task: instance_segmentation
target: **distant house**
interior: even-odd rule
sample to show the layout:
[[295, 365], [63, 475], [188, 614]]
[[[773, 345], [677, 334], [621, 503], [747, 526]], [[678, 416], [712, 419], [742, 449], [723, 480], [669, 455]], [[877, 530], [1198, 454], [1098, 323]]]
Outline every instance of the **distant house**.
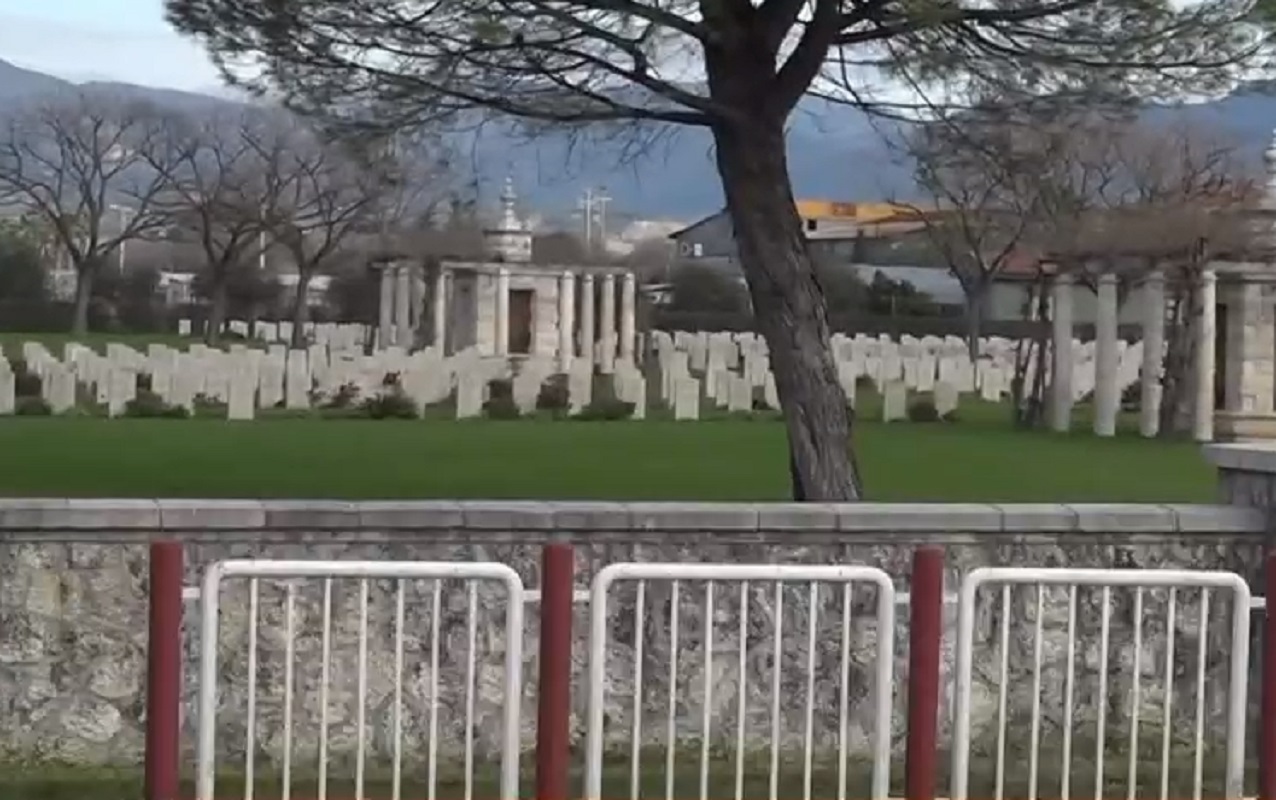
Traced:
[[[915, 219], [915, 213], [906, 207], [887, 203], [854, 203], [820, 200], [797, 200], [796, 207], [808, 239], [830, 241], [838, 240], [845, 241], [854, 240], [863, 231], [887, 223], [903, 220], [911, 213]], [[677, 245], [677, 255], [680, 260], [729, 267], [738, 267], [738, 250], [736, 245], [734, 227], [725, 208], [668, 235]]]
[[[911, 207], [889, 203], [842, 202], [823, 200], [797, 200], [796, 205], [812, 255], [824, 264], [843, 265], [858, 272], [867, 281], [877, 270], [896, 280], [906, 280], [942, 303], [961, 302], [960, 289], [947, 273], [946, 266], [936, 262], [934, 249], [928, 246], [918, 211]], [[740, 268], [733, 226], [727, 212], [722, 210], [669, 235], [677, 247], [677, 262], [717, 268], [737, 273]]]

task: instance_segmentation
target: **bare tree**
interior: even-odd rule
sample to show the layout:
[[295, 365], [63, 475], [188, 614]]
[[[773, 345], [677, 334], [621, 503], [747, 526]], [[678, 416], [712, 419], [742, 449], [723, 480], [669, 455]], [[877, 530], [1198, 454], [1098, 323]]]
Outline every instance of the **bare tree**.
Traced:
[[962, 288], [966, 306], [966, 339], [971, 359], [979, 357], [979, 341], [991, 285], [1016, 258], [1022, 259], [1029, 235], [1040, 211], [1041, 191], [1037, 168], [1055, 154], [1057, 137], [1027, 136], [1023, 116], [1004, 104], [991, 103], [956, 117], [946, 116], [910, 131], [903, 148], [913, 163], [916, 182], [930, 202], [926, 207], [910, 207], [928, 242]]
[[1132, 3], [1115, 0], [730, 0], [461, 0], [433, 4], [396, 0], [331, 0], [305, 3], [250, 0], [165, 0], [169, 18], [180, 30], [203, 40], [228, 75], [313, 112], [360, 110], [360, 123], [390, 126], [447, 120], [474, 120], [476, 108], [538, 126], [593, 126], [604, 135], [618, 133], [635, 149], [668, 131], [667, 124], [697, 126], [709, 131], [759, 329], [767, 339], [789, 436], [794, 497], [805, 500], [858, 499], [845, 398], [834, 370], [827, 314], [795, 204], [786, 158], [785, 124], [801, 99], [809, 93], [868, 107], [873, 69], [922, 87], [941, 87], [968, 95], [981, 84], [1030, 85], [1037, 91], [1075, 89], [1101, 82], [1149, 95], [1183, 86], [1210, 66], [1209, 83], [1223, 82], [1262, 48], [1264, 36], [1242, 0], [1201, 0], [1179, 11], [1171, 0]]
[[1129, 125], [1117, 133], [1110, 148], [1114, 177], [1103, 186], [1102, 201], [1112, 211], [1090, 227], [1091, 248], [1106, 253], [1108, 258], [1092, 259], [1098, 270], [1116, 273], [1124, 296], [1145, 273], [1158, 268], [1166, 273], [1168, 304], [1160, 429], [1165, 435], [1185, 428], [1195, 341], [1191, 333], [1202, 313], [1193, 290], [1208, 262], [1221, 258], [1244, 258], [1265, 246], [1254, 238], [1252, 210], [1260, 198], [1260, 185], [1247, 162], [1241, 157], [1239, 143], [1225, 132], [1189, 124], [1171, 126]]
[[[1095, 292], [1100, 275], [1116, 275], [1119, 303], [1123, 302], [1149, 270], [1166, 272], [1169, 303], [1161, 430], [1168, 432], [1179, 428], [1189, 388], [1193, 341], [1190, 331], [1200, 313], [1193, 290], [1208, 261], [1252, 250], [1252, 219], [1247, 211], [1256, 200], [1257, 186], [1233, 139], [1223, 132], [1189, 124], [1149, 124], [1133, 117], [1071, 112], [1047, 125], [1038, 125], [1031, 134], [1041, 156], [1024, 175], [1033, 181], [1035, 212], [1025, 237], [1030, 248], [1048, 262], [1050, 275], [1065, 271]], [[1040, 271], [1034, 308], [1044, 318], [1045, 273]]]
[[184, 156], [170, 135], [174, 120], [146, 103], [108, 93], [70, 92], [43, 97], [4, 120], [0, 140], [0, 203], [26, 206], [47, 220], [60, 249], [64, 250], [77, 274], [72, 331], [81, 334], [87, 331], [89, 306], [95, 278], [108, 256], [123, 244], [157, 230], [165, 221], [159, 202], [168, 187], [166, 171], [153, 168], [157, 164], [172, 164]]
[[291, 346], [302, 347], [309, 315], [308, 292], [312, 279], [361, 234], [374, 233], [374, 220], [387, 190], [393, 183], [392, 166], [381, 157], [362, 158], [339, 143], [330, 142], [299, 120], [283, 116], [274, 124], [246, 138], [264, 164], [266, 176], [279, 184], [272, 191], [273, 202], [263, 215], [263, 224], [272, 239], [289, 253], [298, 278], [291, 303], [293, 328]]
[[170, 216], [172, 236], [188, 235], [197, 242], [204, 260], [204, 281], [210, 305], [205, 336], [210, 345], [216, 343], [224, 331], [230, 297], [229, 290], [233, 271], [249, 268], [249, 264], [259, 258], [267, 246], [265, 220], [273, 213], [288, 177], [270, 170], [280, 166], [280, 160], [267, 158], [260, 145], [271, 140], [274, 119], [255, 109], [220, 110], [204, 118], [189, 119], [175, 135], [173, 151], [181, 154], [177, 159], [150, 163], [154, 169], [168, 178], [169, 188], [159, 206]]

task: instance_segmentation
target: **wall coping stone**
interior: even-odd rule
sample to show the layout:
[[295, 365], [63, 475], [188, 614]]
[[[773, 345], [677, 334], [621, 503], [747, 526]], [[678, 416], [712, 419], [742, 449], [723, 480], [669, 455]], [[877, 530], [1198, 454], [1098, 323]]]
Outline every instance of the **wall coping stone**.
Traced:
[[1207, 461], [1221, 469], [1227, 470], [1276, 474], [1276, 442], [1236, 442], [1228, 443], [1211, 444], [1203, 446], [1203, 454]]
[[[1267, 531], [1267, 515], [1260, 509], [1226, 505], [1159, 504], [806, 503], [591, 502], [525, 501], [386, 501], [122, 499], [0, 499], [0, 538], [7, 534], [100, 532], [145, 534], [221, 532], [234, 531], [380, 533], [399, 531], [436, 531], [613, 534], [691, 534], [728, 536], [793, 533], [854, 534], [960, 534], [965, 537], [983, 534], [1253, 534]], [[1207, 447], [1207, 456], [1225, 469], [1233, 445]], [[1270, 448], [1272, 471], [1276, 472], [1276, 447]]]

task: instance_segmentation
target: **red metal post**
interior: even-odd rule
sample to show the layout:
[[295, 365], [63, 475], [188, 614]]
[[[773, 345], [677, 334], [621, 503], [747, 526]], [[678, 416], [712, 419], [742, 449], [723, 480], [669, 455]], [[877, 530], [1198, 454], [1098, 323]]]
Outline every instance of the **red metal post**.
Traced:
[[182, 658], [182, 596], [184, 573], [182, 544], [174, 541], [162, 541], [151, 544], [149, 571], [149, 616], [145, 748], [145, 800], [177, 800], [179, 793], [180, 765], [180, 717]]
[[1259, 778], [1258, 797], [1262, 800], [1276, 800], [1276, 550], [1267, 554], [1265, 564], [1264, 587], [1265, 603], [1261, 688], [1261, 709], [1259, 737]]
[[574, 572], [574, 551], [569, 543], [550, 543], [543, 547], [541, 578], [539, 684], [536, 753], [536, 800], [570, 800], [569, 772], [570, 768], [570, 733]]
[[938, 749], [937, 744], [944, 592], [944, 552], [939, 547], [918, 547], [914, 553], [910, 594], [909, 669], [905, 791], [906, 800], [934, 800], [936, 794]]

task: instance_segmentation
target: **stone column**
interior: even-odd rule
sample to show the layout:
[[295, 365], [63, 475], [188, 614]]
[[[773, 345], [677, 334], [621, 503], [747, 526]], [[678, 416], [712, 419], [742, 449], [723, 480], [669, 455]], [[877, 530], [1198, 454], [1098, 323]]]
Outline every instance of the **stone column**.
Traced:
[[426, 277], [422, 269], [412, 268], [410, 304], [410, 316], [411, 328], [414, 333], [422, 328], [422, 321], [424, 314], [424, 302], [426, 286]]
[[1143, 358], [1141, 371], [1140, 430], [1142, 436], [1150, 438], [1157, 436], [1159, 432], [1163, 361], [1165, 326], [1165, 276], [1161, 270], [1153, 270], [1144, 279]]
[[574, 352], [574, 348], [575, 284], [574, 275], [570, 271], [566, 271], [561, 274], [559, 285], [559, 316], [558, 323], [559, 343], [558, 350], [560, 371], [565, 373], [570, 369]]
[[1216, 285], [1217, 277], [1213, 270], [1206, 269], [1201, 275], [1197, 289], [1197, 303], [1200, 313], [1195, 330], [1195, 359], [1194, 363], [1195, 397], [1193, 418], [1194, 438], [1199, 442], [1211, 441], [1213, 437], [1215, 352], [1216, 322]]
[[594, 274], [586, 272], [582, 275], [581, 298], [580, 354], [591, 364], [596, 363], [595, 332], [595, 308], [596, 296]]
[[616, 349], [616, 296], [615, 275], [611, 273], [605, 273], [602, 282], [600, 343], [602, 348], [601, 368], [605, 372], [611, 372], [614, 364]]
[[392, 344], [393, 334], [394, 292], [394, 276], [391, 265], [384, 262], [379, 268], [380, 276], [380, 289], [378, 313], [377, 349], [384, 349]]
[[397, 280], [395, 290], [395, 329], [394, 344], [400, 348], [409, 349], [412, 344], [411, 307], [411, 266], [401, 264], [396, 267]]
[[1223, 379], [1224, 389], [1223, 410], [1244, 415], [1270, 415], [1273, 411], [1273, 363], [1275, 339], [1273, 329], [1272, 306], [1265, 302], [1263, 286], [1255, 283], [1246, 282], [1229, 286], [1223, 302], [1228, 311], [1226, 330], [1226, 361]]
[[496, 286], [495, 311], [496, 315], [495, 326], [495, 354], [500, 355], [507, 355], [509, 351], [509, 303], [510, 277], [508, 269], [500, 268], [497, 275]]
[[1073, 402], [1072, 388], [1073, 358], [1072, 342], [1073, 336], [1073, 280], [1070, 275], [1060, 274], [1053, 279], [1052, 290], [1052, 367], [1049, 410], [1051, 430], [1063, 432], [1069, 431]]
[[619, 359], [631, 364], [635, 361], [636, 315], [636, 277], [633, 272], [628, 272], [623, 275], [620, 324]]
[[1117, 380], [1118, 320], [1118, 282], [1116, 274], [1105, 274], [1100, 276], [1097, 289], [1096, 317], [1094, 413], [1093, 430], [1096, 435], [1106, 437], [1114, 436], [1120, 403], [1120, 393]]
[[446, 296], [447, 284], [446, 271], [440, 266], [434, 275], [432, 305], [432, 318], [433, 328], [432, 345], [439, 350], [440, 355], [445, 353], [447, 303]]

